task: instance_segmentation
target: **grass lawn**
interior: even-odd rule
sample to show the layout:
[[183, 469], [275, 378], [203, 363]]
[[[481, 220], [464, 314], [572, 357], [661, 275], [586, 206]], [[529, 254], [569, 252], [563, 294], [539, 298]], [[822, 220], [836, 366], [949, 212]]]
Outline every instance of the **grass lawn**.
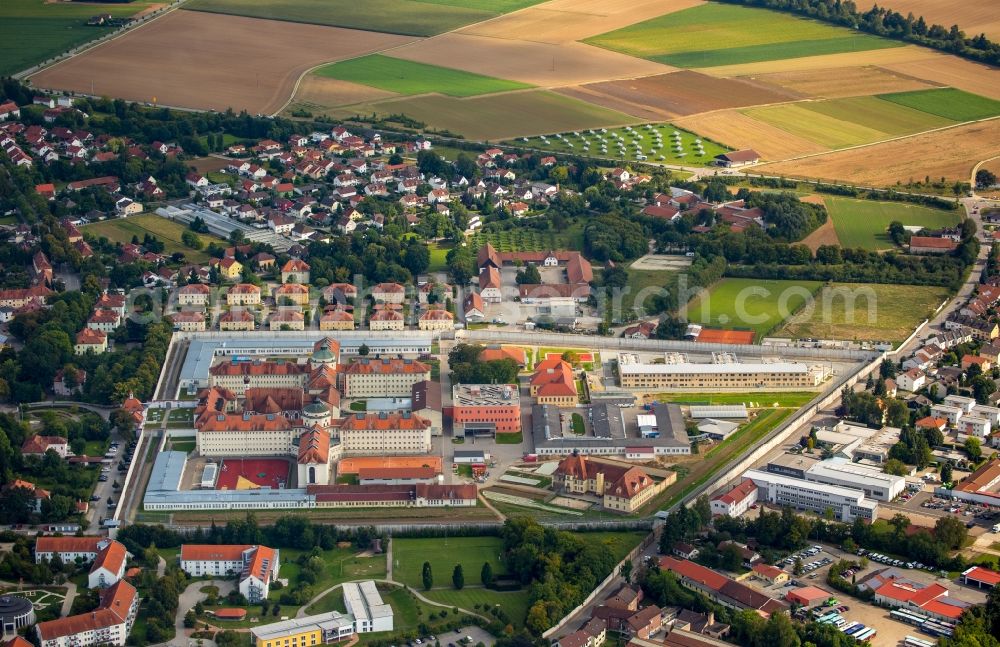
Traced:
[[451, 244], [437, 243], [429, 244], [430, 256], [430, 262], [427, 272], [438, 272], [447, 271], [447, 266], [446, 257], [452, 246]]
[[1000, 101], [977, 95], [953, 88], [938, 88], [933, 89], [877, 95], [881, 99], [945, 118], [960, 122], [976, 120], [1000, 115]]
[[947, 211], [903, 202], [883, 202], [835, 196], [823, 196], [824, 201], [842, 247], [861, 247], [869, 250], [890, 249], [895, 247], [887, 232], [891, 222], [898, 221], [905, 226], [915, 226], [931, 228], [938, 228], [957, 225], [961, 221], [960, 211]]
[[515, 445], [523, 443], [523, 436], [522, 432], [517, 432], [513, 433], [507, 432], [505, 433], [497, 434], [496, 439], [496, 444], [510, 444]]
[[105, 35], [111, 31], [111, 27], [90, 27], [85, 24], [90, 17], [102, 13], [108, 13], [117, 18], [131, 17], [154, 3], [150, 0], [139, 0], [125, 4], [96, 4], [65, 2], [48, 2], [44, 0], [4, 0], [0, 5], [0, 76], [7, 76], [65, 52], [75, 47]]
[[[752, 402], [756, 404], [761, 402], [761, 395], [757, 394], [731, 393], [661, 393], [654, 396], [656, 401], [701, 405], [737, 405]], [[816, 396], [817, 392], [776, 392], [765, 394], [766, 403], [775, 408], [799, 408], [808, 402]]]
[[687, 305], [687, 316], [690, 321], [706, 325], [753, 330], [759, 335], [765, 335], [806, 303], [809, 295], [814, 294], [822, 284], [817, 281], [796, 281], [725, 278], [712, 286], [707, 294], [703, 293]]
[[535, 4], [541, 0], [492, 0], [488, 3], [474, 0], [368, 0], [361, 2], [346, 0], [195, 0], [185, 5], [187, 9], [246, 16], [418, 36], [430, 36]]
[[196, 440], [171, 440], [169, 443], [169, 449], [173, 451], [181, 451], [190, 453], [196, 449]]
[[320, 76], [361, 84], [404, 95], [438, 93], [456, 97], [466, 97], [529, 88], [527, 84], [477, 74], [449, 68], [405, 60], [377, 54], [326, 65], [313, 72]]
[[705, 455], [707, 459], [718, 452], [724, 451], [728, 446], [742, 443], [747, 446], [743, 439], [748, 437], [756, 439], [761, 430], [773, 429], [776, 424], [775, 420], [781, 421], [791, 412], [787, 410], [771, 409], [763, 409], [758, 412], [756, 417], [718, 444], [709, 449]]
[[815, 21], [763, 9], [711, 3], [668, 14], [587, 39], [587, 43], [628, 54], [680, 67], [705, 67], [896, 47], [903, 44]]
[[614, 555], [616, 561], [621, 561], [649, 532], [642, 530], [620, 530], [622, 531], [604, 532], [577, 532], [573, 534], [583, 539], [589, 543], [599, 543], [607, 545]]
[[410, 538], [396, 538], [392, 539], [393, 579], [423, 592], [422, 569], [424, 561], [430, 562], [435, 587], [451, 588], [451, 576], [455, 565], [461, 563], [467, 584], [479, 584], [480, 580], [479, 576], [484, 562], [489, 561], [497, 578], [502, 577], [505, 570], [499, 559], [502, 544], [499, 537], [486, 536], [482, 537]]
[[[342, 582], [361, 579], [383, 579], [386, 574], [386, 559], [385, 554], [359, 557], [356, 549], [334, 549], [322, 552], [324, 567], [320, 576], [312, 586], [313, 590], [317, 593]], [[311, 552], [292, 549], [281, 549], [281, 577], [289, 579], [293, 587], [301, 567], [295, 562], [303, 552]], [[275, 594], [271, 597], [280, 597], [280, 591]]]
[[837, 284], [823, 287], [817, 295], [814, 308], [805, 308], [787, 321], [775, 334], [783, 337], [885, 341], [899, 342], [903, 340], [949, 296], [950, 292], [943, 287], [870, 284]]
[[[176, 252], [182, 252], [188, 262], [202, 262], [208, 259], [207, 253], [187, 247], [181, 242], [181, 236], [186, 229], [184, 225], [153, 214], [142, 214], [136, 216], [107, 220], [83, 226], [83, 233], [99, 237], [105, 237], [114, 242], [129, 243], [134, 235], [141, 239], [147, 234], [154, 236], [164, 243], [164, 253], [170, 255]], [[204, 234], [198, 234], [205, 248], [211, 242], [225, 243], [224, 239]]]
[[647, 315], [643, 304], [668, 286], [674, 284], [676, 273], [672, 271], [656, 270], [637, 270], [630, 267], [625, 269], [628, 276], [627, 291], [622, 294], [620, 306], [621, 312], [614, 312], [619, 307], [618, 303], [612, 302], [612, 314], [614, 319], [622, 319], [626, 313], [634, 312], [639, 318]]
[[[483, 588], [471, 588], [467, 586], [459, 591], [452, 588], [438, 589], [423, 593], [427, 598], [443, 604], [465, 608], [474, 612], [476, 604], [487, 607], [500, 606], [507, 614], [515, 628], [522, 626], [528, 610], [528, 590], [514, 591], [495, 591]], [[479, 578], [478, 568], [474, 575], [474, 580], [478, 582]], [[470, 576], [466, 571], [466, 581], [470, 582]], [[451, 584], [449, 571], [448, 576], [448, 586]]]
[[572, 430], [574, 434], [583, 435], [585, 432], [585, 425], [584, 420], [581, 414], [573, 412], [572, 417]]
[[[566, 131], [559, 133], [562, 137], [552, 135], [518, 138], [507, 143], [512, 146], [525, 146], [552, 153], [581, 155], [602, 159], [631, 162], [640, 161], [638, 155], [644, 155], [649, 162], [666, 162], [690, 164], [710, 164], [716, 155], [730, 150], [710, 140], [701, 139], [697, 134], [678, 128], [666, 122], [632, 127], [622, 127], [572, 132]], [[699, 154], [699, 143], [703, 152]], [[624, 151], [619, 145], [624, 144]]]

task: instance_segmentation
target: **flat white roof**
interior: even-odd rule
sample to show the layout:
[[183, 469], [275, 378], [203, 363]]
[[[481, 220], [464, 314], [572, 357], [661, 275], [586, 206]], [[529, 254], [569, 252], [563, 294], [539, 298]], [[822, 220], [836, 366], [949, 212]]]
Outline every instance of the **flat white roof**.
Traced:
[[346, 607], [355, 617], [361, 620], [373, 620], [386, 617], [392, 617], [393, 613], [391, 607], [383, 602], [374, 581], [368, 580], [359, 583], [355, 582], [348, 582], [343, 585], [343, 591]]
[[760, 363], [731, 363], [717, 364], [682, 362], [683, 363], [667, 364], [630, 363], [619, 364], [619, 370], [621, 374], [658, 374], [663, 375], [686, 374], [744, 374], [807, 373], [810, 369], [806, 364], [790, 362]]
[[252, 628], [251, 632], [257, 639], [270, 640], [294, 633], [299, 633], [304, 630], [319, 628], [320, 629], [333, 630], [349, 626], [353, 626], [354, 620], [349, 614], [342, 614], [336, 611], [300, 618], [294, 618], [287, 620]]
[[905, 482], [904, 477], [883, 473], [878, 470], [850, 463], [834, 461], [823, 461], [815, 464], [807, 470], [806, 474], [818, 477], [847, 480], [858, 484], [891, 489], [895, 486], [901, 487]]
[[813, 491], [846, 498], [860, 500], [864, 498], [864, 494], [861, 490], [834, 485], [813, 482], [754, 469], [746, 471], [742, 477], [752, 479], [755, 483], [760, 481], [770, 484], [783, 485], [787, 487]]

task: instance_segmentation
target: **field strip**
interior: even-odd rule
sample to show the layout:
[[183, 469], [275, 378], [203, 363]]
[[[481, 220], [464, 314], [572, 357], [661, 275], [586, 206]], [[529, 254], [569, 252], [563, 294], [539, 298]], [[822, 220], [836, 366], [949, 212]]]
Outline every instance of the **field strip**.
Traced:
[[849, 151], [867, 148], [878, 145], [912, 138], [924, 135], [945, 131], [974, 124], [988, 122], [1000, 119], [1000, 115], [975, 120], [952, 124], [909, 134], [897, 136], [872, 142], [854, 145], [821, 152], [810, 153], [779, 160], [768, 162], [768, 164], [798, 161], [804, 159], [822, 156]]
[[[149, 24], [180, 9], [187, 0], [176, 0], [173, 4], [169, 5], [162, 13], [142, 21], [138, 24], [126, 28], [119, 33], [107, 38], [102, 38], [82, 44], [73, 53], [47, 65], [36, 66], [31, 73], [22, 77], [28, 79], [46, 70], [73, 59], [102, 45], [110, 43], [139, 29]], [[12, 76], [16, 79], [20, 79], [24, 71]], [[181, 110], [190, 110], [183, 108], [177, 108]]]

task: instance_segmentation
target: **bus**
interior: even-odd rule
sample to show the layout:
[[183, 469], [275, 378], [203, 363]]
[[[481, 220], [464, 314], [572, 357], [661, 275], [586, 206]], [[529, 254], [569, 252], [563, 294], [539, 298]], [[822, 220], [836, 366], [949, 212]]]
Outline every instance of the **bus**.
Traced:
[[904, 640], [904, 647], [935, 647], [935, 644], [929, 641], [918, 638], [913, 636], [907, 635]]
[[895, 609], [890, 612], [890, 618], [915, 626], [920, 627], [928, 619], [924, 617], [903, 609]]
[[873, 628], [869, 628], [853, 636], [854, 639], [859, 641], [866, 642], [870, 641], [876, 635], [877, 631]]
[[816, 618], [815, 621], [818, 623], [825, 623], [840, 615], [837, 611], [832, 611], [824, 614]]
[[851, 636], [858, 634], [862, 632], [866, 629], [866, 626], [860, 623], [856, 623], [854, 626], [844, 632], [846, 635]]
[[841, 628], [842, 632], [850, 636], [850, 632], [856, 630], [863, 625], [861, 623], [854, 621], [856, 622], [851, 622]]
[[950, 637], [953, 635], [953, 629], [949, 626], [933, 620], [929, 620], [921, 625], [920, 629], [930, 635], [937, 637], [941, 636]]
[[825, 618], [818, 621], [821, 624], [833, 624], [842, 619], [839, 613], [835, 613], [831, 616]]

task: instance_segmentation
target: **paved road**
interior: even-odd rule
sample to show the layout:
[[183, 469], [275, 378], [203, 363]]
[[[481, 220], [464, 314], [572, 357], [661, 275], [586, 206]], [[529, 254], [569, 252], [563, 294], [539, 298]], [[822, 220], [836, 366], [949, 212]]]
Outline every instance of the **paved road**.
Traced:
[[199, 602], [205, 600], [207, 595], [199, 590], [207, 586], [218, 586], [220, 597], [227, 595], [235, 588], [235, 581], [231, 580], [199, 580], [188, 585], [179, 597], [179, 601], [175, 621], [175, 639], [168, 644], [187, 647], [188, 641], [188, 632], [192, 631], [184, 627], [183, 621], [185, 614]]
[[77, 585], [68, 579], [65, 583], [67, 590], [61, 609], [61, 617], [66, 617], [70, 615], [73, 602], [77, 594]]

